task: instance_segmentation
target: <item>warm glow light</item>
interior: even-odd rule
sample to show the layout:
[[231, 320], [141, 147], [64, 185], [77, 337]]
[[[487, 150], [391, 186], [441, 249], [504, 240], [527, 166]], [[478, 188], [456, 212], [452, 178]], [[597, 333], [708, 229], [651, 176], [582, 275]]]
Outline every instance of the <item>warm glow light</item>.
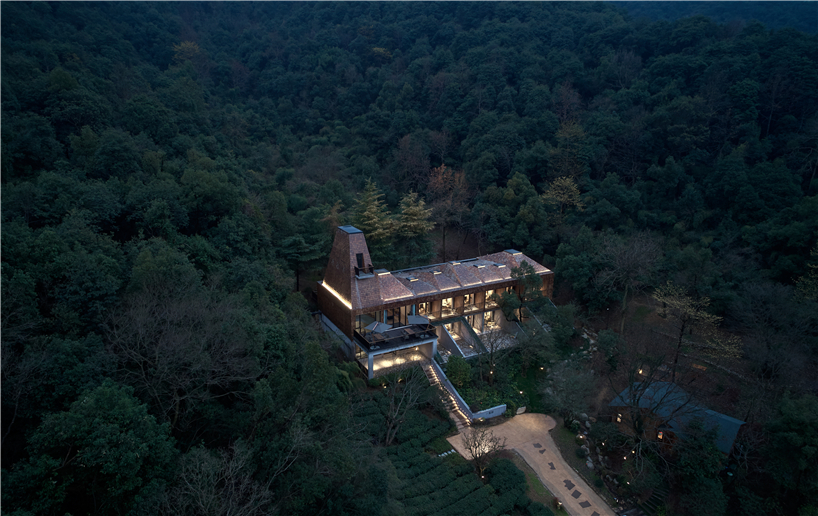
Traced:
[[542, 367], [540, 367], [540, 370], [544, 370], [544, 368]]
[[660, 431], [658, 433], [658, 439], [661, 440], [663, 439], [663, 433], [664, 432]]
[[324, 282], [319, 283], [330, 293], [344, 304], [348, 309], [352, 309], [351, 303], [346, 300], [336, 291]]
[[523, 394], [523, 391], [520, 391], [520, 394]]
[[643, 370], [641, 369], [639, 369], [638, 373], [641, 374], [643, 374]]

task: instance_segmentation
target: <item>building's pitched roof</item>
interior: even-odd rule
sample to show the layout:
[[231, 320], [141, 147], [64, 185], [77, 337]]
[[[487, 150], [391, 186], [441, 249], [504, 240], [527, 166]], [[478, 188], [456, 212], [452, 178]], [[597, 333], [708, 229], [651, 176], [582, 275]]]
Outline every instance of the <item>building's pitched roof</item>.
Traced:
[[[484, 286], [491, 290], [493, 284], [511, 281], [511, 268], [517, 267], [524, 262], [529, 263], [539, 275], [551, 274], [550, 270], [517, 251], [509, 250], [468, 260], [450, 262], [396, 271], [372, 271], [370, 257], [363, 232], [352, 226], [342, 226], [337, 229], [323, 284], [332, 293], [353, 310], [373, 308], [404, 299], [431, 295]], [[366, 273], [356, 275], [357, 254], [361, 254]]]
[[648, 409], [658, 417], [666, 420], [666, 426], [680, 437], [684, 439], [684, 430], [696, 419], [700, 420], [706, 430], [717, 428], [716, 445], [719, 450], [725, 453], [729, 453], [740, 427], [744, 422], [706, 408], [695, 402], [689, 394], [677, 385], [669, 382], [653, 382], [642, 389], [642, 382], [635, 382], [632, 386], [625, 389], [608, 404], [613, 407], [629, 407], [635, 405], [642, 409]]

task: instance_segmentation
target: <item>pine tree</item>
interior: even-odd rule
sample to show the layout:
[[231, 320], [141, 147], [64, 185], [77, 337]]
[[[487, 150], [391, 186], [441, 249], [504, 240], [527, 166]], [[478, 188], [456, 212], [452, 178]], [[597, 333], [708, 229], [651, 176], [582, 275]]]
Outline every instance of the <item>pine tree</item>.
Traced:
[[430, 220], [432, 209], [426, 207], [425, 201], [418, 198], [417, 192], [410, 192], [401, 198], [400, 207], [400, 213], [397, 222], [396, 232], [399, 238], [398, 246], [399, 252], [398, 260], [402, 266], [408, 267], [427, 264], [431, 262], [433, 257], [433, 244], [428, 235], [435, 225]]
[[372, 180], [368, 179], [364, 190], [357, 199], [353, 209], [353, 225], [364, 233], [374, 266], [385, 266], [391, 263], [394, 253], [392, 244], [396, 228], [395, 223], [382, 199], [384, 195]]

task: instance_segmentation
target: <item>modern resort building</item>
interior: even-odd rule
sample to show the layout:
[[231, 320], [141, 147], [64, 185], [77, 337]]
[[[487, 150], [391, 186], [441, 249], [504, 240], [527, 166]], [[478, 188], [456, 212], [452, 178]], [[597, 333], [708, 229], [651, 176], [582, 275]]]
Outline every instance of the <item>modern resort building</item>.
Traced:
[[527, 263], [542, 280], [542, 293], [550, 298], [553, 288], [553, 272], [518, 251], [508, 250], [475, 258], [394, 271], [373, 268], [363, 232], [352, 226], [341, 226], [337, 228], [324, 279], [318, 283], [317, 299], [323, 323], [343, 339], [349, 356], [359, 363], [370, 379], [414, 363], [430, 363], [437, 354], [443, 363], [452, 355], [470, 357], [486, 350], [480, 336], [491, 335], [491, 339], [504, 338], [511, 345], [520, 328], [516, 322], [507, 320], [493, 295], [511, 291], [522, 294], [521, 280], [512, 276], [512, 269]]

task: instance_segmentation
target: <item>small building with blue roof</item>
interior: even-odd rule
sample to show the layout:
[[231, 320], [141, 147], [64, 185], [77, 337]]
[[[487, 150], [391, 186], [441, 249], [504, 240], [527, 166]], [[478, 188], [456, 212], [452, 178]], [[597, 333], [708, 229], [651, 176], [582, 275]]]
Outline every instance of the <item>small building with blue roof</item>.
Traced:
[[[608, 406], [615, 408], [638, 408], [651, 422], [645, 433], [656, 432], [656, 437], [661, 438], [668, 433], [668, 441], [685, 438], [685, 431], [694, 420], [700, 420], [705, 430], [716, 430], [715, 446], [723, 453], [729, 454], [740, 428], [745, 422], [706, 408], [696, 402], [691, 395], [673, 382], [635, 382], [619, 394]], [[622, 427], [626, 425], [627, 414], [617, 413], [614, 420]]]

